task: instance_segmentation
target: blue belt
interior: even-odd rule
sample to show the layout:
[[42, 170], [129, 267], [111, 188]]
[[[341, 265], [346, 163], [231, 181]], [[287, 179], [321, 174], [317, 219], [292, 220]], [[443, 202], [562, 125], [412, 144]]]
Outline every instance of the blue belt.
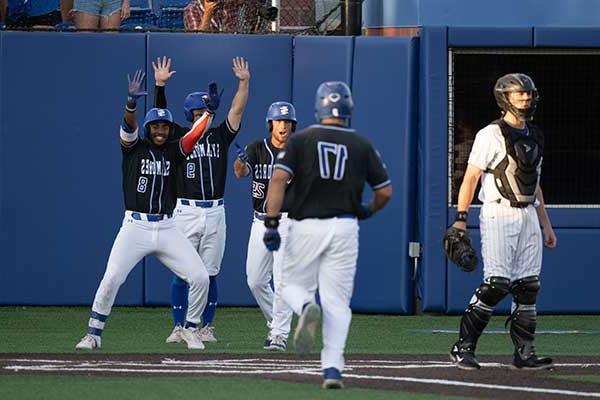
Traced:
[[140, 220], [153, 222], [160, 221], [164, 219], [172, 218], [172, 214], [149, 214], [136, 212], [132, 212], [131, 217], [136, 220]]
[[199, 207], [202, 208], [210, 208], [222, 205], [224, 204], [224, 200], [223, 199], [213, 200], [194, 200], [180, 199], [180, 201], [182, 205]]
[[355, 214], [347, 213], [343, 214], [341, 214], [334, 217], [335, 218], [349, 219], [353, 219], [357, 218]]

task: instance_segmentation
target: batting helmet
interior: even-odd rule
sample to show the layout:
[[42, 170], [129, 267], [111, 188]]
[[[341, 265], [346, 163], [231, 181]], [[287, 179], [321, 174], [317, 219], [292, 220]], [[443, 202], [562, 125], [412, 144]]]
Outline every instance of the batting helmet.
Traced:
[[290, 103], [282, 101], [278, 101], [271, 104], [269, 108], [266, 116], [266, 120], [267, 126], [270, 132], [272, 129], [272, 121], [276, 120], [291, 121], [292, 123], [292, 132], [295, 131], [296, 123], [297, 121], [296, 116], [296, 112], [294, 106]]
[[351, 91], [347, 85], [344, 82], [334, 81], [322, 83], [318, 88], [316, 94], [315, 110], [316, 114], [316, 119], [320, 121], [325, 118], [337, 118], [344, 119], [348, 123], [354, 107]]
[[203, 109], [207, 108], [204, 99], [205, 96], [208, 96], [208, 93], [204, 92], [192, 92], [185, 97], [184, 104], [184, 113], [186, 118], [189, 122], [193, 122], [194, 119], [193, 110]]
[[144, 122], [143, 136], [148, 139], [149, 135], [149, 123], [156, 121], [165, 121], [169, 123], [171, 128], [170, 130], [172, 134], [174, 120], [172, 114], [168, 109], [153, 108], [148, 111], [145, 117]]
[[[532, 120], [539, 98], [539, 93], [532, 79], [527, 75], [520, 73], [510, 73], [499, 78], [494, 87], [494, 95], [498, 105], [503, 111], [513, 113], [520, 121], [528, 121]], [[512, 92], [531, 92], [531, 103], [529, 108], [522, 109], [518, 108], [511, 103], [508, 96]]]

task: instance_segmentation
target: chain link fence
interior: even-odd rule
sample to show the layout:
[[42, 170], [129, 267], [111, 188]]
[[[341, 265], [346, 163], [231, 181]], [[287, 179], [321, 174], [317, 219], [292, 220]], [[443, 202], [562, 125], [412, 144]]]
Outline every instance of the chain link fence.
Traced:
[[[129, 11], [118, 2], [110, 8], [109, 4], [115, 1], [106, 0], [65, 0], [6, 0], [7, 8], [0, 17], [3, 21], [2, 28], [10, 30], [49, 30], [72, 31], [78, 30], [147, 31], [197, 32], [259, 34], [285, 33], [315, 35], [340, 35], [344, 33], [345, 7], [360, 7], [363, 0], [129, 0]], [[111, 17], [98, 18], [97, 26], [91, 25], [88, 17], [84, 24], [79, 16], [93, 8], [93, 4], [105, 4], [105, 9], [98, 8], [98, 13], [110, 13]], [[113, 18], [107, 25], [108, 18]]]

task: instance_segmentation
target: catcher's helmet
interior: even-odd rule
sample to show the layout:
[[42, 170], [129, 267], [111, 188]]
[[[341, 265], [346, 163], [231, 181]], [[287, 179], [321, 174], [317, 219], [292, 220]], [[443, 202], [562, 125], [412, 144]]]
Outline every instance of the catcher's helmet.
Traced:
[[271, 121], [277, 120], [290, 121], [292, 122], [292, 132], [295, 131], [296, 123], [297, 121], [296, 116], [296, 112], [294, 106], [290, 103], [282, 101], [278, 101], [271, 104], [269, 108], [265, 119], [270, 132], [272, 129], [272, 125]]
[[194, 116], [192, 111], [194, 110], [203, 109], [207, 108], [204, 99], [205, 96], [208, 96], [208, 93], [204, 92], [192, 92], [185, 97], [184, 104], [184, 113], [186, 118], [189, 122], [193, 122]]
[[325, 118], [337, 118], [344, 119], [348, 125], [353, 109], [353, 101], [351, 91], [347, 85], [343, 82], [335, 81], [323, 82], [318, 88], [316, 94], [315, 110], [317, 122]]
[[149, 138], [149, 123], [156, 121], [165, 121], [169, 123], [170, 127], [170, 134], [172, 133], [173, 127], [173, 121], [174, 123], [173, 117], [171, 113], [168, 109], [152, 108], [148, 112], [145, 117], [144, 121], [143, 130], [143, 137]]
[[[520, 73], [512, 73], [503, 76], [498, 79], [494, 87], [494, 95], [498, 105], [503, 111], [513, 113], [520, 121], [528, 121], [532, 120], [534, 115], [539, 98], [539, 95], [536, 87], [532, 79], [527, 75]], [[523, 109], [518, 108], [509, 101], [508, 94], [512, 92], [531, 92], [531, 103], [529, 108]]]

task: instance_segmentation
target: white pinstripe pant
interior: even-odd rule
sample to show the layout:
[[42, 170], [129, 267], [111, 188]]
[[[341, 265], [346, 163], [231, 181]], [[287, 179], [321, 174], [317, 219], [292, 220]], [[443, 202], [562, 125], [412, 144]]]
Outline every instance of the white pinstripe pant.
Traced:
[[542, 256], [542, 234], [535, 208], [531, 205], [526, 208], [516, 208], [490, 201], [482, 206], [480, 214], [480, 228], [482, 247], [482, 254], [484, 266], [484, 279], [493, 276], [505, 277], [512, 281], [529, 276], [539, 275], [541, 270]]

